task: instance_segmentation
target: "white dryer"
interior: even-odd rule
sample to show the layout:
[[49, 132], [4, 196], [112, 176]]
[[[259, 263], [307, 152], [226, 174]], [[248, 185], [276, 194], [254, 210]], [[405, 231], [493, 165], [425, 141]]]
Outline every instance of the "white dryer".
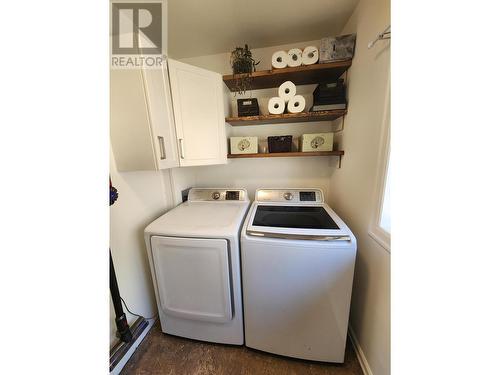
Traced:
[[242, 224], [249, 205], [248, 195], [245, 189], [210, 189], [194, 188], [189, 191], [188, 201], [176, 207], [153, 222], [145, 230], [145, 237], [152, 274], [162, 331], [166, 333], [199, 340], [221, 343], [242, 345], [244, 341], [241, 291], [239, 238]]
[[316, 189], [259, 189], [243, 226], [241, 237], [242, 275], [245, 321], [245, 344], [249, 347], [277, 354], [304, 359], [331, 362], [343, 362], [345, 350], [356, 250], [356, 240], [352, 232], [324, 201], [322, 190]]

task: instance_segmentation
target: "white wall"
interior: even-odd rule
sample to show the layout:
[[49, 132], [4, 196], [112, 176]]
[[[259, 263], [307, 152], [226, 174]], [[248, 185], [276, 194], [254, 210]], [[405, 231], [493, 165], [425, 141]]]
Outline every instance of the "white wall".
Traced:
[[[248, 189], [252, 199], [256, 188], [263, 187], [318, 187], [324, 190], [327, 196], [330, 185], [330, 177], [333, 169], [337, 168], [338, 157], [305, 157], [303, 158], [278, 158], [229, 160], [228, 165], [220, 165], [203, 167], [181, 168], [174, 172], [174, 181], [189, 181], [191, 186], [210, 187], [243, 187]], [[302, 123], [298, 124], [260, 125], [234, 127], [228, 126], [228, 136], [258, 136], [261, 141], [265, 141], [270, 135], [293, 135], [295, 143], [302, 133], [328, 132], [341, 126], [341, 119], [337, 121], [333, 122]], [[180, 61], [223, 74], [232, 74], [229, 60], [230, 52], [219, 54], [180, 59]], [[314, 45], [319, 46], [319, 41], [311, 41], [251, 50], [256, 61], [261, 61], [257, 68], [259, 70], [271, 69], [271, 55], [278, 50], [287, 50], [294, 47], [302, 48], [308, 45]], [[236, 110], [236, 99], [242, 97], [257, 97], [261, 108], [261, 112], [266, 113], [267, 109], [267, 100], [273, 96], [277, 96], [277, 89], [271, 89], [248, 92], [244, 95], [232, 96], [233, 115], [237, 115]], [[306, 95], [307, 107], [312, 103], [312, 92], [316, 85], [307, 85], [298, 87], [298, 93]]]
[[184, 167], [182, 168], [175, 168], [171, 169], [171, 185], [173, 189], [174, 193], [173, 200], [174, 198], [174, 206], [182, 202], [182, 194], [181, 194], [184, 189], [197, 186], [196, 181], [196, 174], [197, 168], [191, 167]]
[[351, 228], [358, 239], [358, 251], [350, 319], [350, 324], [374, 375], [385, 375], [390, 373], [390, 254], [367, 234], [374, 208], [374, 192], [380, 139], [382, 129], [390, 60], [389, 41], [380, 41], [371, 49], [367, 49], [367, 44], [390, 24], [390, 0], [361, 0], [342, 33], [357, 33], [356, 53], [348, 75], [348, 88], [349, 110], [345, 120], [345, 127], [341, 140], [341, 147], [346, 153], [342, 163], [342, 168], [334, 171], [331, 179], [329, 203]]
[[[169, 183], [169, 171], [160, 172], [154, 171], [122, 172], [117, 171], [112, 151], [110, 157], [110, 175], [113, 184], [118, 190], [119, 198], [110, 208], [110, 245], [117, 279], [121, 295], [131, 310], [145, 317], [155, 316], [157, 311], [154, 293], [144, 239], [144, 228], [157, 217], [167, 211], [172, 205]], [[116, 330], [114, 322], [115, 315], [111, 301], [110, 304], [110, 346], [116, 342]], [[135, 321], [136, 317], [127, 313], [127, 318], [130, 325]]]

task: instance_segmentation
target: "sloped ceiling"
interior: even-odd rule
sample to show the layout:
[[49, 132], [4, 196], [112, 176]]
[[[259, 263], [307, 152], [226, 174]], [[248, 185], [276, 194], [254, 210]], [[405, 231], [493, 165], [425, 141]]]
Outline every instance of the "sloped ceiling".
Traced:
[[319, 39], [326, 36], [337, 35], [341, 30], [354, 10], [359, 0], [202, 0], [168, 0], [168, 52], [170, 57], [181, 58], [221, 53], [230, 51], [236, 46], [242, 46], [246, 43], [252, 48], [258, 48], [290, 43]]

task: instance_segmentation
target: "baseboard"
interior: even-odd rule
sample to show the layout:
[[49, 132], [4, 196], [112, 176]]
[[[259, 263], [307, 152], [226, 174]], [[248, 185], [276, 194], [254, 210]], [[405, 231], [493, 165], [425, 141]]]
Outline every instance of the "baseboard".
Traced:
[[149, 332], [156, 322], [156, 320], [150, 320], [148, 325], [137, 339], [135, 342], [129, 349], [122, 359], [118, 363], [110, 373], [110, 375], [119, 375], [123, 368], [136, 350], [145, 337]]
[[364, 374], [365, 375], [373, 375], [372, 371], [361, 347], [353, 331], [351, 326], [349, 324], [348, 331], [348, 332], [351, 342], [352, 343], [357, 357], [361, 367]]

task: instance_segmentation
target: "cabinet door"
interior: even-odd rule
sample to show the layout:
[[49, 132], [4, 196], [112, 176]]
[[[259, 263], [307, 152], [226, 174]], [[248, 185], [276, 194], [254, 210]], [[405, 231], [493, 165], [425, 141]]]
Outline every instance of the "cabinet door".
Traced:
[[180, 161], [180, 166], [188, 166], [218, 164], [227, 163], [227, 148], [225, 130], [225, 110], [223, 96], [223, 82], [220, 74], [169, 59], [169, 71], [176, 130], [179, 145]]
[[168, 77], [167, 66], [162, 69], [145, 69], [142, 73], [149, 112], [149, 121], [151, 128], [151, 134], [155, 152], [156, 165], [158, 169], [165, 169], [179, 166], [175, 129]]
[[152, 141], [148, 116], [148, 111], [141, 72], [137, 69], [120, 70], [112, 69], [110, 73], [110, 134], [112, 149], [118, 171], [151, 170], [156, 169], [155, 152]]

